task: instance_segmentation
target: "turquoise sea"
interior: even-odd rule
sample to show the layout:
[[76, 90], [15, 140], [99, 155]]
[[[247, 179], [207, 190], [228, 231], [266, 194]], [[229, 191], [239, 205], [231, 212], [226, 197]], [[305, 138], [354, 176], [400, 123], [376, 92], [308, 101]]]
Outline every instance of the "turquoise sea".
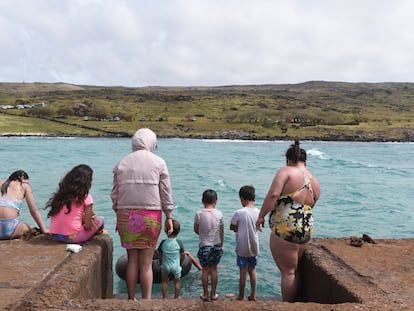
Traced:
[[[414, 238], [414, 223], [412, 206], [414, 199], [413, 183], [414, 179], [414, 143], [380, 143], [304, 141], [301, 146], [308, 151], [308, 167], [320, 181], [322, 193], [321, 198], [314, 210], [315, 226], [314, 237], [346, 237], [366, 233], [374, 238]], [[216, 140], [159, 139], [157, 153], [166, 160], [170, 172], [175, 204], [174, 217], [181, 222], [182, 230], [179, 236], [187, 249], [195, 255], [198, 248], [198, 238], [193, 231], [193, 217], [197, 209], [201, 208], [201, 193], [209, 187], [218, 191], [218, 208], [223, 212], [225, 224], [225, 253], [219, 266], [218, 293], [238, 292], [238, 271], [235, 260], [233, 232], [229, 230], [229, 222], [232, 215], [240, 206], [238, 192], [241, 185], [250, 184], [255, 186], [257, 195], [256, 206], [260, 207], [277, 169], [284, 165], [284, 153], [291, 142], [279, 141], [238, 141]], [[105, 216], [106, 226], [114, 242], [114, 293], [126, 293], [125, 283], [115, 274], [115, 262], [126, 252], [121, 248], [115, 229], [115, 219], [109, 195], [112, 185], [112, 170], [115, 164], [131, 150], [129, 138], [72, 138], [4, 137], [0, 139], [0, 154], [3, 163], [0, 168], [0, 179], [6, 179], [14, 170], [23, 169], [29, 174], [38, 206], [45, 218], [46, 212], [43, 207], [65, 173], [74, 166], [81, 163], [89, 164], [95, 170], [91, 193], [94, 197], [96, 213]], [[268, 245], [269, 228], [260, 233], [261, 252], [257, 269], [258, 279], [258, 296], [280, 298], [280, 275], [271, 256]], [[201, 273], [194, 267], [182, 280], [182, 297], [197, 297], [201, 291]], [[35, 226], [26, 206], [22, 210], [22, 219]], [[154, 284], [153, 297], [161, 297], [160, 284]], [[163, 232], [160, 238], [166, 238]], [[44, 218], [48, 227], [49, 221]]]

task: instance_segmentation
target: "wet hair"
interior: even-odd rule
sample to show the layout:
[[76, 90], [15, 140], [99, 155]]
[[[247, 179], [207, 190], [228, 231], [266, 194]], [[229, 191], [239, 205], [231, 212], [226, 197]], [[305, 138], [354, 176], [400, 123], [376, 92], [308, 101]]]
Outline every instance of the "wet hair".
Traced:
[[211, 189], [208, 189], [204, 191], [202, 197], [202, 202], [206, 204], [212, 204], [216, 202], [217, 200], [217, 195], [216, 191], [215, 191]]
[[59, 213], [65, 204], [68, 210], [67, 213], [68, 215], [71, 211], [71, 206], [72, 202], [77, 202], [75, 203], [81, 204], [88, 194], [91, 187], [92, 183], [93, 170], [89, 166], [84, 164], [80, 164], [71, 169], [62, 179], [59, 184], [58, 189], [48, 201], [44, 209], [51, 208], [47, 216], [48, 218], [55, 215]]
[[177, 236], [179, 234], [180, 230], [180, 224], [177, 220], [173, 219], [172, 221], [173, 227], [173, 232], [170, 234]]
[[241, 187], [239, 191], [239, 197], [245, 200], [250, 201], [254, 201], [255, 199], [255, 189], [254, 187], [250, 185], [246, 185], [246, 186]]
[[4, 195], [7, 193], [8, 186], [9, 186], [11, 181], [19, 181], [21, 184], [23, 181], [23, 179], [27, 179], [28, 181], [29, 177], [28, 175], [25, 171], [21, 170], [16, 170], [18, 171], [13, 172], [3, 184], [1, 188], [1, 194]]
[[286, 155], [286, 160], [289, 160], [294, 163], [302, 162], [306, 162], [307, 156], [306, 151], [300, 147], [299, 139], [298, 141], [296, 138], [294, 142], [286, 152], [285, 157]]

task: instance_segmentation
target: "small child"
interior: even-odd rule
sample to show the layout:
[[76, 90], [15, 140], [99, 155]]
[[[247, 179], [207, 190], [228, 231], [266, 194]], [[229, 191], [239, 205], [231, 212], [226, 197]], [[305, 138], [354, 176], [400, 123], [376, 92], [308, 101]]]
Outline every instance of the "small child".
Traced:
[[181, 282], [180, 281], [182, 268], [181, 265], [185, 255], [184, 246], [181, 240], [176, 238], [180, 231], [180, 223], [176, 220], [172, 219], [173, 228], [173, 232], [169, 234], [167, 239], [162, 240], [158, 248], [158, 256], [161, 267], [162, 283], [162, 291], [163, 299], [166, 299], [168, 296], [168, 283], [170, 279], [170, 275], [172, 275], [174, 279], [174, 298], [178, 299], [180, 295]]
[[[208, 189], [203, 192], [202, 199], [203, 209], [196, 212], [194, 219], [194, 232], [199, 235], [199, 250], [197, 256], [202, 267], [202, 278], [203, 294], [200, 295], [200, 299], [207, 302], [209, 298], [212, 300], [217, 300], [218, 298], [216, 291], [218, 280], [217, 266], [223, 254], [224, 233], [223, 216], [221, 212], [215, 208], [217, 201], [217, 194], [214, 190]], [[211, 282], [211, 286], [210, 297], [208, 290], [209, 277]]]
[[257, 281], [256, 268], [259, 252], [259, 244], [258, 233], [256, 229], [256, 223], [260, 210], [254, 206], [255, 198], [255, 190], [253, 186], [242, 186], [239, 191], [239, 196], [242, 208], [236, 211], [231, 219], [230, 229], [236, 233], [236, 243], [237, 265], [240, 269], [239, 286], [239, 292], [237, 300], [243, 300], [246, 283], [246, 276], [248, 272], [250, 278], [251, 292], [247, 299], [251, 301], [256, 301], [256, 287]]
[[50, 232], [57, 241], [68, 243], [81, 243], [86, 241], [93, 237], [96, 233], [108, 233], [103, 231], [104, 223], [104, 218], [101, 216], [97, 216], [93, 210], [93, 199], [89, 192], [92, 184], [92, 179], [93, 171], [88, 165], [80, 164], [71, 169], [63, 178], [60, 182], [58, 189], [49, 200], [46, 205], [45, 209], [52, 208], [46, 217], [51, 218], [50, 228]]

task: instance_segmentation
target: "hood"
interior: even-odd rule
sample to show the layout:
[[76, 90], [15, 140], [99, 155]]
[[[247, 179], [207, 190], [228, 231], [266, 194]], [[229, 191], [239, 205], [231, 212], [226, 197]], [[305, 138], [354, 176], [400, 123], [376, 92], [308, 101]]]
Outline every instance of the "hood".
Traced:
[[133, 135], [132, 140], [132, 151], [143, 150], [147, 150], [152, 152], [156, 149], [157, 145], [157, 137], [155, 133], [151, 130], [147, 128], [141, 128]]

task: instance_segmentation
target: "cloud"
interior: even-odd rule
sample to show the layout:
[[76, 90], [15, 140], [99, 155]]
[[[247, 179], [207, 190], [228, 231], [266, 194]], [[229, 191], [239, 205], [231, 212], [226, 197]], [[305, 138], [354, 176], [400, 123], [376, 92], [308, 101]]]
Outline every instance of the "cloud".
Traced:
[[0, 4], [0, 47], [0, 81], [53, 82], [65, 82], [79, 84], [136, 86], [155, 85], [167, 85], [174, 86], [286, 83], [297, 83], [312, 80], [327, 80], [356, 82], [413, 81], [414, 43], [410, 33], [414, 26], [413, 14], [414, 4], [408, 0], [385, 1], [327, 0], [302, 1], [298, 0], [237, 0], [170, 0], [166, 1], [158, 0], [39, 0], [35, 1], [3, 0]]

